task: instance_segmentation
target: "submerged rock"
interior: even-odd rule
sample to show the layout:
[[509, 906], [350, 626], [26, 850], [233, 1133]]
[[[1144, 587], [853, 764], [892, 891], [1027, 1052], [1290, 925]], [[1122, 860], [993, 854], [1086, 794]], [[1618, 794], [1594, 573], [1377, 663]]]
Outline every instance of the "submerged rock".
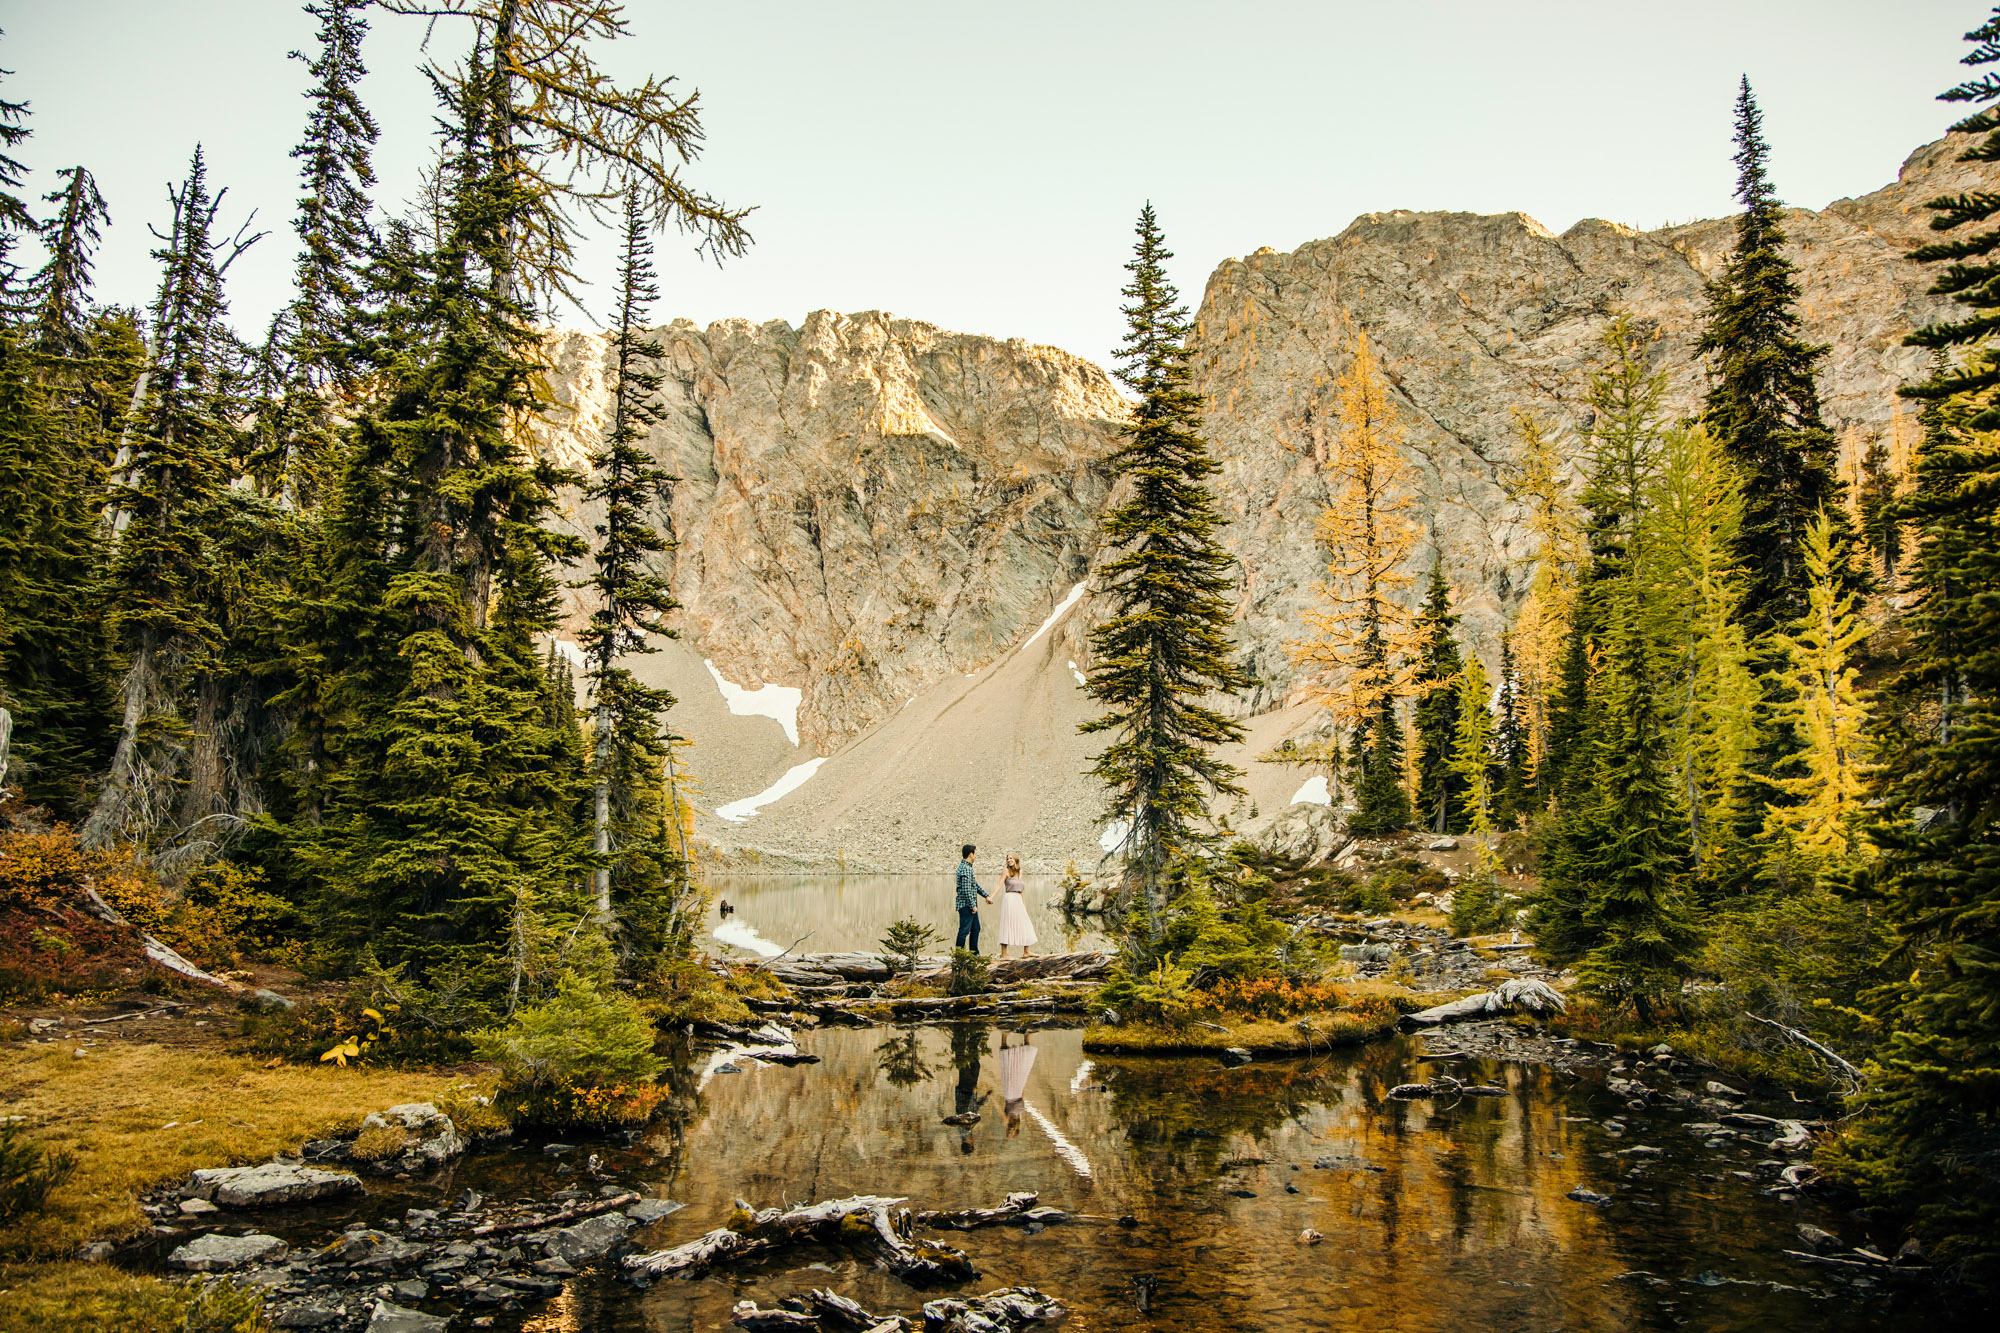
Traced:
[[180, 1246], [169, 1254], [167, 1262], [170, 1267], [196, 1272], [212, 1272], [233, 1271], [253, 1264], [282, 1258], [288, 1251], [285, 1242], [274, 1236], [255, 1234], [242, 1237], [211, 1233]]
[[378, 1301], [373, 1308], [365, 1333], [446, 1333], [449, 1327], [449, 1319], [394, 1305], [386, 1301]]
[[362, 1182], [351, 1173], [329, 1171], [295, 1164], [273, 1162], [255, 1166], [195, 1170], [184, 1196], [207, 1200], [223, 1207], [265, 1207], [300, 1203], [362, 1191]]
[[572, 1265], [580, 1265], [602, 1257], [638, 1225], [632, 1218], [620, 1213], [606, 1213], [556, 1231], [548, 1240], [548, 1253]]

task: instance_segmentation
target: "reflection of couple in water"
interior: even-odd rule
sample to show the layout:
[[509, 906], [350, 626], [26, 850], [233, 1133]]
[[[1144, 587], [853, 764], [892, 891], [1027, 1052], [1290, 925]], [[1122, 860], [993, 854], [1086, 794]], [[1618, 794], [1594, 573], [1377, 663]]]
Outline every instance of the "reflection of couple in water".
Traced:
[[[1012, 1138], [1019, 1135], [1025, 1100], [1025, 1087], [1037, 1054], [1025, 1029], [1011, 1034], [1003, 1031], [998, 1054], [1002, 1086], [1003, 1108], [1007, 1137]], [[956, 1115], [976, 1114], [989, 1095], [978, 1091], [982, 1057], [985, 1051], [987, 1034], [983, 1027], [965, 1026], [954, 1030], [954, 1056], [958, 1071], [954, 1108]], [[968, 1154], [973, 1151], [970, 1125], [961, 1128], [961, 1151]], [[1010, 1036], [1017, 1039], [1011, 1045]]]

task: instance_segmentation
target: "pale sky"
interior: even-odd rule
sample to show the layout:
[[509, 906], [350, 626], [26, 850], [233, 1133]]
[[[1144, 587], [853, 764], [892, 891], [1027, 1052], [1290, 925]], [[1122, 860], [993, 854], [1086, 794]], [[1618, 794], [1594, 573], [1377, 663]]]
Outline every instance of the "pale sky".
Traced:
[[[1615, 0], [1441, 0], [1203, 3], [1021, 0], [984, 4], [627, 1], [634, 34], [604, 53], [614, 73], [668, 73], [701, 90], [709, 147], [689, 178], [732, 203], [755, 204], [753, 250], [719, 270], [663, 237], [658, 318], [800, 320], [812, 309], [885, 310], [965, 331], [1051, 343], [1102, 361], [1122, 334], [1118, 291], [1139, 205], [1152, 199], [1177, 257], [1171, 271], [1191, 307], [1219, 260], [1338, 234], [1357, 214], [1401, 208], [1526, 212], [1557, 232], [1590, 215], [1648, 228], [1731, 210], [1730, 111], [1738, 76], [1748, 72], [1764, 110], [1780, 197], [1809, 208], [1885, 185], [1912, 148], [1938, 136], [1959, 112], [1934, 96], [1962, 76], [1963, 32], [1985, 20], [1985, 5], [1934, 0], [1684, 0], [1670, 7]], [[21, 148], [35, 195], [54, 187], [53, 169], [81, 161], [98, 176], [115, 221], [99, 266], [99, 298], [144, 305], [156, 282], [147, 227], [165, 219], [165, 187], [201, 140], [233, 226], [252, 206], [272, 234], [230, 274], [234, 321], [254, 333], [286, 298], [296, 244], [290, 228], [307, 71], [285, 53], [310, 46], [315, 23], [290, 0], [0, 0], [0, 96], [32, 101], [34, 137]], [[374, 13], [363, 96], [381, 123], [378, 202], [397, 207], [429, 154], [432, 102], [416, 74], [420, 21]], [[604, 281], [586, 300], [597, 318], [610, 307], [611, 255], [600, 245], [584, 261]], [[466, 37], [448, 28], [433, 39], [454, 52]]]

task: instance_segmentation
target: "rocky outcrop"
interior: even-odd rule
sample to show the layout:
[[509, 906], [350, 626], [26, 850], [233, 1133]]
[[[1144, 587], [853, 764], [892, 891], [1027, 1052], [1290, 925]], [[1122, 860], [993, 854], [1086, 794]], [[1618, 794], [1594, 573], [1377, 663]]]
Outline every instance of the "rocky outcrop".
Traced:
[[[903, 870], [950, 865], [961, 840], [1022, 851], [1039, 871], [1099, 857], [1102, 796], [1085, 772], [1098, 742], [1075, 733], [1091, 710], [1080, 689], [1097, 602], [1068, 598], [1088, 569], [1124, 403], [1103, 370], [1057, 349], [955, 333], [883, 314], [820, 312], [802, 323], [675, 323], [663, 329], [666, 413], [648, 443], [680, 476], [669, 506], [679, 550], [668, 564], [681, 639], [636, 668], [678, 695], [674, 726], [697, 741], [695, 764], [709, 839], [797, 863]], [[1601, 362], [1604, 324], [1622, 310], [1647, 332], [1676, 417], [1698, 409], [1704, 375], [1694, 348], [1711, 279], [1734, 241], [1728, 218], [1650, 231], [1589, 219], [1556, 236], [1526, 215], [1394, 212], [1364, 215], [1332, 238], [1222, 262], [1206, 285], [1193, 350], [1228, 523], [1222, 538], [1241, 561], [1237, 637], [1255, 686], [1241, 703], [1254, 734], [1231, 758], [1250, 772], [1236, 827], [1260, 828], [1302, 798], [1298, 770], [1248, 761], [1316, 724], [1285, 645], [1298, 635], [1322, 566], [1312, 527], [1324, 497], [1332, 383], [1349, 362], [1347, 326], [1365, 328], [1385, 362], [1407, 421], [1406, 453], [1422, 475], [1421, 517], [1448, 565], [1473, 642], [1488, 654], [1528, 586], [1534, 552], [1507, 487], [1517, 409], [1532, 412], [1579, 450], [1588, 372]], [[1852, 461], [1879, 437], [1915, 438], [1893, 390], [1922, 367], [1903, 334], [1946, 311], [1905, 251], [1926, 233], [1925, 199], [1993, 182], [1990, 167], [1956, 162], [1960, 140], [1920, 148], [1884, 190], [1786, 216], [1806, 336], [1830, 346], [1820, 383], [1828, 417]], [[556, 460], [579, 467], [600, 439], [606, 408], [603, 336], [553, 334], [555, 416], [544, 442]], [[599, 516], [570, 494], [567, 520], [586, 534]]]
[[[1394, 383], [1406, 428], [1405, 454], [1422, 476], [1421, 523], [1434, 532], [1472, 630], [1489, 649], [1526, 588], [1534, 551], [1505, 482], [1518, 445], [1513, 415], [1525, 409], [1576, 441], [1587, 422], [1586, 377], [1603, 360], [1602, 331], [1615, 313], [1628, 313], [1652, 339], [1652, 359], [1669, 376], [1668, 417], [1697, 413], [1705, 378], [1695, 347], [1705, 310], [1705, 283], [1720, 271], [1735, 240], [1733, 219], [1712, 220], [1649, 232], [1590, 218], [1557, 236], [1526, 215], [1394, 212], [1359, 217], [1337, 236], [1282, 253], [1267, 249], [1222, 263], [1209, 279], [1196, 324], [1197, 385], [1209, 400], [1209, 436], [1225, 468], [1218, 488], [1231, 520], [1224, 539], [1243, 564], [1237, 637], [1257, 685], [1252, 710], [1273, 706], [1301, 684], [1286, 654], [1322, 572], [1312, 526], [1328, 490], [1321, 470], [1333, 428], [1333, 383], [1351, 362], [1349, 326], [1365, 329]], [[1829, 347], [1820, 382], [1827, 417], [1852, 462], [1877, 438], [1916, 427], [1894, 398], [1897, 386], [1920, 373], [1926, 352], [1901, 345], [1906, 332], [1945, 313], [1946, 303], [1925, 293], [1931, 278], [1903, 256], [1928, 227], [1925, 199], [1993, 182], [1991, 167], [1955, 161], [1965, 141], [1950, 138], [1917, 150], [1890, 187], [1819, 210], [1788, 209], [1785, 226], [1801, 278], [1803, 335]], [[1427, 570], [1433, 550], [1426, 544], [1414, 564]]]
[[[648, 445], [678, 475], [669, 510], [679, 549], [669, 564], [680, 632], [723, 678], [750, 690], [768, 684], [799, 690], [797, 744], [824, 756], [936, 680], [977, 670], [1034, 629], [1087, 568], [1124, 402], [1103, 370], [1056, 348], [954, 333], [876, 312], [846, 315], [819, 310], [799, 326], [728, 319], [701, 330], [684, 320], [662, 329], [665, 412]], [[601, 438], [606, 408], [604, 337], [570, 332], [555, 338], [557, 416], [546, 441], [554, 458], [579, 468]], [[586, 532], [601, 515], [572, 501], [571, 520]]]

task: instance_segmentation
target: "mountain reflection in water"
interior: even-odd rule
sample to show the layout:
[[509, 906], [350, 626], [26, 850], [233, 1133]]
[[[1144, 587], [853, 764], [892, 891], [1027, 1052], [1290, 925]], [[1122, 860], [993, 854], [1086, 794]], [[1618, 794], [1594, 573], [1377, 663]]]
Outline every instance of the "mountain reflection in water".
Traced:
[[[1085, 1059], [1077, 1031], [1008, 1032], [965, 1024], [890, 1030], [823, 1030], [800, 1035], [824, 1063], [716, 1076], [691, 1107], [683, 1141], [663, 1132], [643, 1148], [606, 1153], [620, 1179], [691, 1205], [636, 1237], [650, 1247], [680, 1243], [722, 1223], [737, 1196], [764, 1207], [868, 1192], [910, 1196], [912, 1208], [997, 1205], [1009, 1191], [1030, 1190], [1076, 1216], [1037, 1235], [1011, 1226], [950, 1235], [984, 1270], [973, 1290], [1028, 1283], [1061, 1298], [1074, 1312], [1065, 1329], [1300, 1330], [1899, 1329], [1941, 1322], [1913, 1296], [1851, 1288], [1839, 1275], [1782, 1258], [1800, 1221], [1851, 1231], [1852, 1223], [1811, 1203], [1779, 1204], [1728, 1172], [1747, 1169], [1760, 1148], [1702, 1149], [1676, 1118], [1626, 1116], [1627, 1137], [1610, 1139], [1595, 1120], [1621, 1109], [1592, 1078], [1571, 1087], [1539, 1066], [1487, 1065], [1483, 1074], [1512, 1095], [1450, 1103], [1384, 1101], [1385, 1089], [1419, 1075], [1411, 1044], [1397, 1039], [1329, 1057], [1222, 1068], [1208, 1060]], [[803, 1250], [693, 1282], [667, 1281], [641, 1293], [612, 1280], [582, 1281], [522, 1328], [669, 1331], [726, 1329], [732, 1304], [830, 1286], [875, 1311], [913, 1314], [925, 1298], [848, 1252]], [[1145, 1273], [1158, 1279], [1150, 1315], [1135, 1310], [1132, 1279]], [[1615, 1198], [1606, 1210], [1564, 1198], [1579, 1183]], [[1635, 1161], [1616, 1152], [1637, 1143], [1661, 1147], [1664, 1157]], [[963, 1129], [940, 1121], [971, 1110], [982, 1119]]]

